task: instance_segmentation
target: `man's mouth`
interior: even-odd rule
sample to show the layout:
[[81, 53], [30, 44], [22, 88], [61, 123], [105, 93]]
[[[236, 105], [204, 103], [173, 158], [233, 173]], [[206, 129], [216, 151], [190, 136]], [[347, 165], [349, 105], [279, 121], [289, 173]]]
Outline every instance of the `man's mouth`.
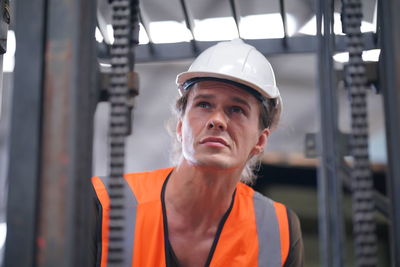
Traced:
[[229, 147], [228, 143], [223, 138], [217, 137], [206, 137], [200, 141], [200, 144], [205, 144], [213, 146], [221, 146]]

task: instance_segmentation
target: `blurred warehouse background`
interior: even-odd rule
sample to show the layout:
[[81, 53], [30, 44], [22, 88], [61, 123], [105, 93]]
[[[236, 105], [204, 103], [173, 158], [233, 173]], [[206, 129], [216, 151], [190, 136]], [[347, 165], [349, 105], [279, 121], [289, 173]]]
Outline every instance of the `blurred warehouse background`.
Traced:
[[[134, 101], [132, 133], [127, 139], [125, 165], [126, 172], [142, 171], [170, 166], [171, 137], [165, 128], [172, 115], [171, 108], [178, 95], [175, 83], [175, 75], [186, 70], [195, 56], [203, 50], [218, 41], [242, 38], [262, 51], [272, 64], [283, 100], [283, 115], [278, 129], [272, 133], [262, 159], [256, 189], [276, 200], [285, 203], [299, 215], [302, 226], [306, 256], [305, 266], [339, 266], [328, 264], [321, 256], [322, 239], [319, 233], [319, 204], [317, 178], [319, 159], [306, 156], [306, 134], [319, 133], [321, 125], [319, 85], [322, 71], [318, 64], [317, 17], [318, 2], [314, 0], [288, 0], [274, 1], [248, 0], [244, 1], [226, 0], [180, 1], [141, 0], [140, 5], [140, 22], [139, 45], [136, 49], [135, 69], [139, 77], [139, 94]], [[380, 194], [387, 195], [388, 158], [386, 139], [384, 101], [379, 84], [377, 65], [380, 60], [381, 45], [378, 41], [380, 0], [363, 0], [362, 5], [363, 17], [361, 27], [365, 42], [364, 61], [368, 64], [369, 88], [367, 93], [369, 133], [369, 152], [375, 187]], [[16, 82], [14, 68], [25, 63], [23, 59], [14, 59], [19, 52], [18, 44], [27, 49], [18, 39], [29, 30], [17, 32], [28, 20], [15, 21], [19, 14], [28, 14], [28, 10], [16, 12], [20, 5], [31, 5], [21, 1], [10, 1], [11, 21], [7, 37], [7, 51], [3, 58], [3, 84], [0, 93], [0, 266], [4, 259], [7, 229], [7, 208], [8, 190], [10, 182], [10, 165], [13, 158], [10, 154], [12, 144], [12, 123], [18, 123], [16, 115], [12, 116]], [[338, 127], [344, 134], [351, 131], [349, 95], [343, 81], [343, 67], [349, 60], [340, 18], [341, 1], [330, 1], [332, 5], [333, 29], [336, 36], [333, 63], [334, 86], [338, 96]], [[92, 152], [92, 175], [108, 176], [108, 130], [109, 102], [98, 102], [94, 112], [92, 144], [83, 143], [84, 147]], [[107, 46], [112, 43], [111, 10], [107, 0], [100, 0], [87, 7], [97, 7], [95, 36], [99, 69], [106, 73], [111, 66], [107, 56]], [[351, 197], [349, 190], [343, 190], [343, 207], [344, 243], [342, 247], [343, 266], [354, 266]], [[389, 218], [376, 211], [379, 266], [394, 266], [389, 235]], [[38, 32], [38, 38], [51, 38], [56, 30], [48, 30], [48, 36]], [[50, 5], [46, 11], [51, 20], [56, 19], [50, 13], [54, 7]], [[36, 121], [31, 121], [33, 126], [44, 122], [38, 117]], [[23, 79], [21, 73], [30, 71], [21, 67], [18, 78]], [[21, 196], [20, 201], [32, 201]], [[26, 123], [21, 116], [20, 123]], [[344, 158], [351, 163], [351, 157]], [[21, 164], [28, 159], [21, 158]]]

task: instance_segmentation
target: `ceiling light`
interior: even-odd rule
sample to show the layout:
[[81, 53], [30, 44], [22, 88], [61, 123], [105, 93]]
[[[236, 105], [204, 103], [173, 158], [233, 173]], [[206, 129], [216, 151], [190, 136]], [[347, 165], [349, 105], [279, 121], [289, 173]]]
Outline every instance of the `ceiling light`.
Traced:
[[100, 66], [106, 68], [111, 68], [111, 64], [109, 63], [104, 63], [100, 62]]
[[[316, 35], [316, 16], [314, 15], [298, 32], [302, 34], [311, 35]], [[343, 35], [342, 29], [342, 25], [340, 15], [340, 13], [336, 12], [334, 14], [334, 33], [337, 35]], [[362, 21], [361, 26], [361, 32], [376, 32], [376, 27], [375, 23], [365, 22], [367, 21]], [[323, 31], [323, 20], [322, 22], [322, 33]]]
[[142, 24], [140, 22], [139, 24], [140, 28], [139, 33], [139, 44], [147, 44], [149, 43], [149, 39], [147, 33], [144, 28]]
[[370, 50], [364, 51], [362, 57], [364, 61], [370, 61], [377, 62], [379, 61], [380, 51], [382, 50], [378, 49], [374, 49]]
[[[363, 51], [362, 57], [364, 61], [374, 62], [378, 62], [379, 61], [380, 49], [371, 49], [373, 50], [369, 50]], [[344, 52], [342, 53], [338, 53], [333, 56], [333, 57], [336, 62], [343, 63], [347, 63], [349, 60], [349, 54], [348, 52]]]
[[[142, 24], [140, 22], [139, 24], [140, 29], [139, 32], [139, 44], [145, 44], [149, 43], [149, 39], [145, 30]], [[95, 38], [97, 42], [102, 43], [104, 40], [104, 38], [99, 28], [97, 26], [95, 29]], [[106, 30], [107, 28], [107, 33], [111, 38], [112, 44], [114, 40], [113, 35], [113, 30], [112, 25], [107, 25]]]
[[[240, 22], [239, 26], [241, 37], [245, 39], [259, 39], [280, 38], [284, 37], [283, 23], [280, 13], [271, 13], [273, 14], [252, 15], [243, 17]], [[289, 14], [286, 14], [286, 19], [288, 35], [291, 36], [294, 32], [295, 27], [296, 29], [296, 23], [293, 17]]]
[[316, 35], [316, 16], [314, 15], [307, 23], [302, 26], [298, 32], [302, 34], [309, 35]]
[[193, 39], [191, 33], [187, 28], [183, 22], [173, 21], [160, 21], [154, 22], [149, 23], [149, 29], [151, 40], [155, 43], [168, 43], [183, 42], [187, 42]]
[[0, 251], [1, 251], [4, 245], [6, 238], [7, 231], [7, 227], [5, 222], [1, 222], [3, 223], [0, 223]]
[[376, 30], [376, 25], [375, 25], [372, 23], [364, 21], [362, 21], [361, 26], [361, 32], [374, 32], [375, 34]]
[[196, 40], [201, 41], [214, 41], [229, 40], [234, 39], [239, 37], [236, 25], [234, 19], [231, 17], [222, 17], [218, 18], [212, 18], [201, 20], [195, 20], [194, 35]]
[[95, 32], [95, 38], [97, 42], [102, 43], [104, 39], [98, 27], [96, 27]]
[[15, 59], [16, 43], [15, 35], [14, 31], [10, 30], [8, 31], [7, 40], [7, 48], [6, 52], [3, 57], [3, 71], [6, 72], [13, 72], [15, 63]]
[[337, 62], [341, 63], [345, 63], [348, 62], [349, 58], [349, 56], [348, 52], [343, 52], [341, 53], [336, 53], [333, 57], [333, 59]]
[[[305, 25], [300, 28], [299, 33], [305, 34], [308, 35], [316, 35], [317, 26], [316, 21], [316, 16], [314, 15]], [[334, 13], [334, 33], [337, 35], [343, 35], [341, 26], [340, 13]], [[322, 22], [321, 29], [323, 34], [324, 30], [324, 24], [322, 20]]]
[[108, 35], [110, 40], [110, 44], [113, 44], [114, 42], [113, 26], [111, 24], [107, 24], [106, 28], [107, 32], [107, 36]]

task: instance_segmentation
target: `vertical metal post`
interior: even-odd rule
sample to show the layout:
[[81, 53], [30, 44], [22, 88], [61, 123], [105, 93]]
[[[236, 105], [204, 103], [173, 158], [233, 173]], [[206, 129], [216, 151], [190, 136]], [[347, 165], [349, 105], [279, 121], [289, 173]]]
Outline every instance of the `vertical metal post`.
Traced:
[[7, 38], [8, 30], [10, 22], [10, 5], [8, 0], [0, 0], [0, 53], [0, 104], [0, 116], [1, 114], [1, 106], [3, 79], [3, 56], [6, 52], [7, 46]]
[[381, 58], [383, 61], [383, 75], [380, 80], [382, 85], [382, 91], [384, 98], [384, 102], [386, 129], [387, 148], [388, 158], [388, 183], [387, 185], [390, 199], [391, 207], [390, 240], [391, 238], [391, 258], [392, 266], [399, 266], [400, 262], [400, 166], [399, 162], [400, 156], [400, 67], [400, 18], [397, 13], [400, 8], [400, 2], [396, 0], [381, 0], [379, 4], [381, 5], [381, 14], [379, 15], [381, 20], [382, 54]]
[[279, 2], [280, 4], [280, 13], [283, 27], [284, 35], [283, 39], [283, 44], [286, 49], [287, 46], [287, 35], [288, 37], [287, 30], [286, 13], [285, 11], [284, 0], [280, 0]]
[[34, 1], [17, 1], [14, 19], [16, 27], [16, 51], [14, 75], [14, 82], [12, 94], [12, 104], [11, 117], [9, 166], [8, 177], [9, 184], [7, 218], [7, 235], [5, 253], [5, 266], [11, 267], [28, 266], [34, 266], [35, 250], [36, 218], [38, 191], [37, 183], [40, 169], [41, 122], [42, 108], [42, 94], [45, 27], [45, 0], [38, 0]]
[[[342, 178], [339, 172], [341, 159], [340, 150], [340, 139], [338, 127], [337, 94], [334, 87], [333, 72], [332, 54], [334, 50], [334, 42], [332, 30], [332, 1], [320, 0], [317, 3], [317, 24], [318, 48], [319, 88], [320, 122], [320, 133], [318, 136], [318, 148], [320, 157], [320, 165], [318, 169], [318, 188], [319, 210], [319, 223], [320, 251], [322, 266], [327, 267], [339, 267], [343, 266], [343, 229], [342, 206]], [[323, 33], [322, 30], [322, 20], [323, 22]]]
[[37, 266], [93, 266], [94, 241], [91, 229], [94, 217], [91, 212], [93, 207], [93, 196], [91, 192], [91, 163], [93, 126], [93, 115], [97, 97], [95, 97], [96, 51], [94, 35], [96, 19], [96, 0], [47, 0], [45, 62], [43, 92], [43, 117], [41, 167], [39, 186], [41, 191], [39, 203], [37, 262]]
[[139, 9], [138, 14], [140, 23], [142, 24], [144, 31], [146, 34], [149, 40], [148, 46], [150, 54], [153, 55], [155, 54], [154, 47], [154, 43], [152, 39], [152, 35], [151, 37], [150, 32], [148, 25], [148, 19], [145, 17], [147, 17], [142, 9]]
[[195, 39], [192, 22], [191, 17], [189, 14], [189, 9], [188, 11], [187, 5], [185, 0], [180, 0], [180, 2], [182, 9], [185, 21], [186, 26], [190, 31], [193, 38], [191, 41], [192, 49], [195, 54], [198, 53], [199, 50]]
[[240, 22], [240, 17], [238, 9], [238, 4], [237, 6], [236, 0], [230, 0], [230, 6], [232, 13], [233, 18], [235, 22], [236, 27], [239, 39], [241, 37], [240, 32], [239, 24]]
[[[6, 219], [7, 191], [7, 186], [6, 175], [8, 168], [8, 160], [9, 156], [7, 148], [8, 147], [9, 131], [9, 117], [7, 113], [9, 113], [9, 94], [9, 86], [6, 86], [6, 90], [4, 90], [3, 81], [4, 70], [3, 65], [4, 55], [7, 49], [8, 30], [10, 22], [10, 6], [8, 0], [0, 0], [0, 225], [4, 224]], [[4, 246], [0, 244], [0, 266], [3, 261], [4, 253]]]

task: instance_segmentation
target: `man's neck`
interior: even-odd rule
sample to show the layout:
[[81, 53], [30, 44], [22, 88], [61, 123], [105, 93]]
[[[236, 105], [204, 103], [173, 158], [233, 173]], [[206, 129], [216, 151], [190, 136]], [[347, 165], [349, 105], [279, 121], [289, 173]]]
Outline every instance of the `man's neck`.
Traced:
[[204, 232], [210, 229], [212, 231], [216, 229], [220, 220], [231, 204], [233, 193], [240, 178], [241, 170], [236, 169], [232, 170], [223, 170], [207, 169], [191, 165], [187, 162], [183, 160], [172, 173], [166, 189], [165, 198], [168, 216], [170, 218], [175, 218], [179, 228], [184, 231], [187, 230]]

